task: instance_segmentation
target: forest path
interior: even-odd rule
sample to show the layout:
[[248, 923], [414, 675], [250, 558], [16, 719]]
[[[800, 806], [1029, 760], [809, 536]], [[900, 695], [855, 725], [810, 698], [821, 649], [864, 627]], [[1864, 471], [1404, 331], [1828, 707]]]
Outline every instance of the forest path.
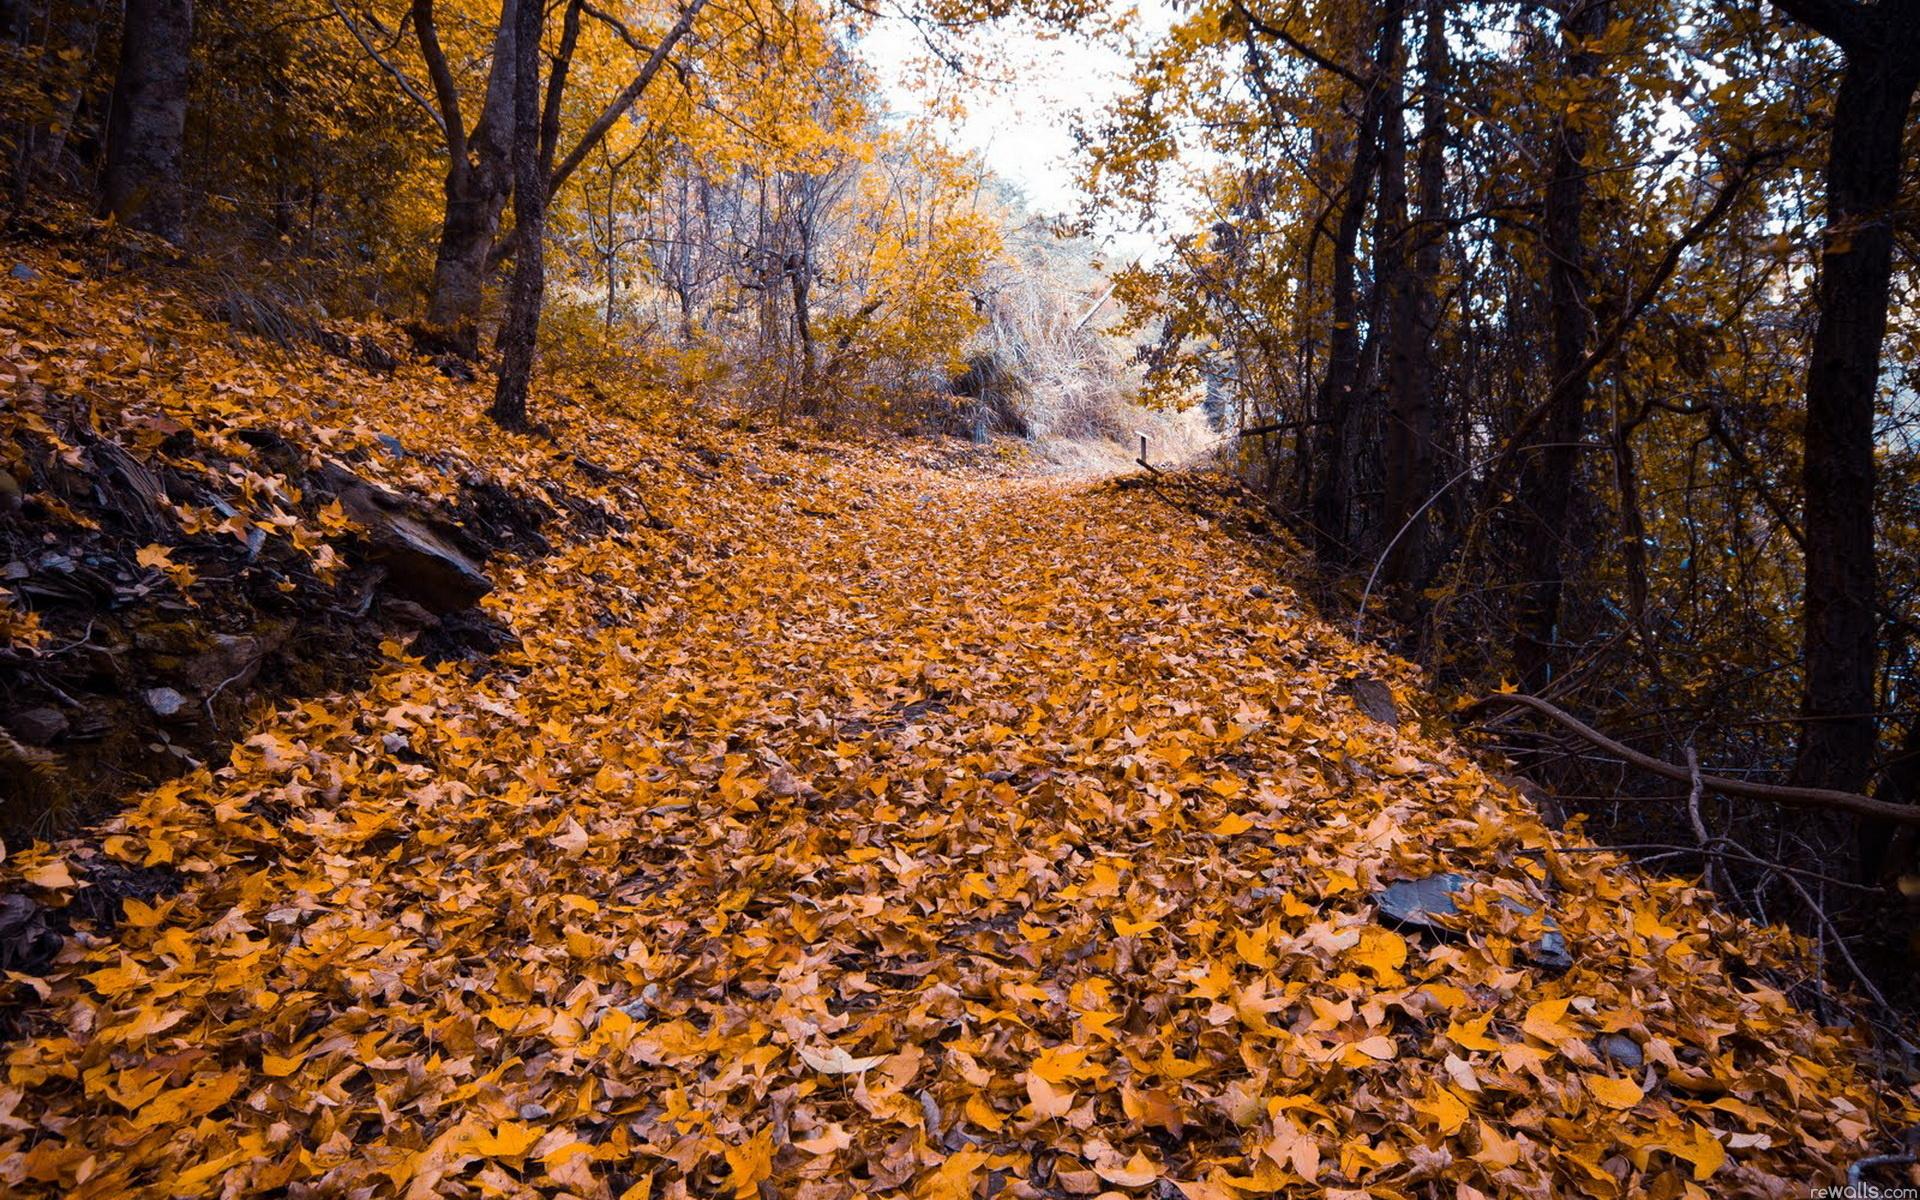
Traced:
[[[1565, 855], [1528, 807], [1418, 720], [1418, 679], [1314, 617], [1237, 536], [1226, 495], [1198, 482], [1072, 484], [941, 469], [879, 449], [812, 447], [661, 470], [651, 494], [671, 534], [611, 534], [505, 570], [490, 606], [524, 641], [480, 674], [396, 658], [362, 692], [295, 705], [263, 723], [225, 770], [157, 788], [104, 830], [109, 854], [179, 869], [186, 885], [70, 954], [48, 978], [39, 1036], [10, 1046], [0, 1100], [0, 1177], [19, 1194], [169, 1194], [706, 1196], [1005, 1195], [1409, 1195], [1443, 1174], [1486, 1192], [1733, 1194], [1829, 1174], [1899, 1115], [1841, 1038], [1818, 1028], [1753, 973], [1787, 961], [1779, 939], [1723, 919], [1694, 888], [1644, 879], [1609, 854]], [[1471, 874], [1470, 938], [1442, 941], [1379, 924], [1375, 888], [1444, 869]], [[1400, 728], [1362, 715], [1341, 684], [1381, 680], [1409, 717]], [[1527, 961], [1550, 911], [1578, 961], [1559, 975]]]

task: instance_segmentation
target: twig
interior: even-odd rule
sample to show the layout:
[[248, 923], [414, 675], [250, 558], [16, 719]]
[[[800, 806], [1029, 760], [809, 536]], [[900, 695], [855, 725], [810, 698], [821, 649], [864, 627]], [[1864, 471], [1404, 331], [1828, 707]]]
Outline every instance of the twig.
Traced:
[[1884, 1166], [1900, 1166], [1913, 1165], [1916, 1161], [1916, 1157], [1913, 1153], [1902, 1154], [1880, 1155], [1861, 1159], [1850, 1165], [1847, 1172], [1847, 1181], [1850, 1187], [1859, 1188], [1864, 1184], [1864, 1172], [1869, 1168]]

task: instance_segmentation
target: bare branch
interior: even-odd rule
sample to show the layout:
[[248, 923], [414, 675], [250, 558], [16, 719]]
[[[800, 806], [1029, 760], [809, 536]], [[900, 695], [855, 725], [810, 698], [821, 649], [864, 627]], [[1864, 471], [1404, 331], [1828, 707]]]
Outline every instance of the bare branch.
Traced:
[[548, 186], [549, 196], [554, 195], [614, 124], [626, 114], [647, 88], [673, 49], [689, 32], [697, 15], [706, 6], [707, 0], [689, 0], [678, 20], [661, 40], [634, 79], [606, 108], [582, 136], [578, 144], [549, 176]]
[[[1762, 800], [1787, 806], [1849, 812], [1859, 816], [1879, 818], [1901, 824], [1920, 826], [1920, 806], [1902, 804], [1839, 790], [1775, 785], [1701, 774], [1696, 778], [1705, 789], [1743, 799]], [[1529, 708], [1638, 768], [1677, 782], [1693, 783], [1696, 775], [1685, 766], [1670, 763], [1633, 749], [1594, 729], [1547, 701], [1519, 692], [1485, 696], [1468, 707], [1476, 708], [1503, 704]]]
[[1253, 14], [1243, 0], [1233, 0], [1234, 10], [1253, 30], [1281, 42], [1314, 65], [1330, 72], [1364, 91], [1374, 86], [1374, 81], [1363, 77], [1354, 71], [1339, 64], [1300, 40], [1280, 25], [1269, 24]]

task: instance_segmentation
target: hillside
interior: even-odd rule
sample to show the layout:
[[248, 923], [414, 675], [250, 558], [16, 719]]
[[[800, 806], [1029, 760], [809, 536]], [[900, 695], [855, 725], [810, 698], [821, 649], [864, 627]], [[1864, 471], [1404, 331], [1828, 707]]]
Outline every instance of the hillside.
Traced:
[[[1696, 882], [1650, 876], [1542, 818], [1458, 740], [1416, 669], [1341, 634], [1287, 586], [1295, 562], [1226, 484], [1204, 477], [1067, 482], [1029, 474], [1019, 457], [938, 440], [839, 436], [656, 412], [616, 381], [557, 377], [538, 394], [545, 432], [506, 434], [481, 416], [490, 385], [454, 379], [372, 324], [337, 352], [239, 335], [180, 296], [37, 249], [12, 247], [15, 285], [0, 302], [1, 423], [15, 502], [103, 578], [134, 579], [98, 625], [174, 603], [173, 620], [246, 617], [229, 597], [265, 562], [299, 625], [357, 579], [372, 598], [331, 644], [366, 655], [354, 677], [259, 682], [279, 702], [221, 715], [231, 757], [126, 795], [95, 828], [52, 843], [9, 840], [0, 879], [17, 956], [0, 1104], [0, 1181], [15, 1196], [1168, 1196], [1795, 1195], [1897, 1145], [1920, 1105], [1879, 1076], [1861, 1041], [1795, 1007], [1808, 962], [1788, 935], [1728, 918]], [[378, 565], [377, 510], [472, 531], [491, 587], [472, 611], [422, 612]], [[112, 445], [161, 482], [144, 527], [104, 524], [59, 491], [56, 465]], [[12, 653], [45, 682], [72, 681], [59, 648], [100, 628], [56, 616]], [[1454, 916], [1409, 912], [1406, 883], [1452, 873]], [[334, 465], [391, 499], [356, 518]], [[451, 625], [457, 644], [408, 641]]]

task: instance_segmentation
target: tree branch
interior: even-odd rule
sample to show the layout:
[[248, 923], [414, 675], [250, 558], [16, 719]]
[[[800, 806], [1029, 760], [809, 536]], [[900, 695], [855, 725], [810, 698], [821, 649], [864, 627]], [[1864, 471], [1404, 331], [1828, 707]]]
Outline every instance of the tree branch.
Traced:
[[1566, 376], [1556, 381], [1546, 396], [1520, 419], [1506, 439], [1505, 447], [1488, 473], [1486, 495], [1498, 499], [1519, 448], [1527, 440], [1567, 394], [1610, 357], [1646, 309], [1650, 307], [1688, 249], [1703, 239], [1722, 219], [1762, 163], [1778, 153], [1771, 151], [1753, 156], [1736, 168], [1705, 213], [1695, 220], [1668, 246], [1648, 280], [1614, 321], [1603, 331], [1590, 351]]
[[548, 187], [549, 196], [554, 195], [614, 124], [626, 114], [647, 88], [673, 49], [689, 32], [696, 17], [708, 0], [689, 0], [678, 20], [657, 45], [635, 78], [606, 108], [582, 136], [579, 143], [549, 176]]
[[448, 124], [443, 116], [402, 72], [375, 47], [337, 0], [329, 0], [333, 12], [369, 57], [395, 79], [404, 93], [425, 112], [444, 136], [448, 136]]
[[1364, 91], [1370, 89], [1374, 82], [1339, 64], [1300, 40], [1280, 26], [1269, 24], [1253, 14], [1243, 0], [1233, 0], [1235, 12], [1254, 30], [1279, 41], [1316, 66], [1328, 71]]
[[1517, 693], [1489, 695], [1472, 703], [1469, 708], [1508, 705], [1526, 707], [1555, 722], [1594, 745], [1643, 770], [1677, 782], [1694, 783], [1721, 794], [1744, 799], [1761, 800], [1788, 806], [1845, 812], [1920, 827], [1920, 806], [1901, 804], [1840, 790], [1783, 786], [1694, 773], [1685, 766], [1673, 764], [1633, 749], [1594, 729], [1540, 697]]
[[457, 171], [466, 160], [467, 139], [461, 114], [459, 93], [438, 38], [432, 0], [413, 0], [412, 9], [417, 39], [435, 89], [451, 158]]

